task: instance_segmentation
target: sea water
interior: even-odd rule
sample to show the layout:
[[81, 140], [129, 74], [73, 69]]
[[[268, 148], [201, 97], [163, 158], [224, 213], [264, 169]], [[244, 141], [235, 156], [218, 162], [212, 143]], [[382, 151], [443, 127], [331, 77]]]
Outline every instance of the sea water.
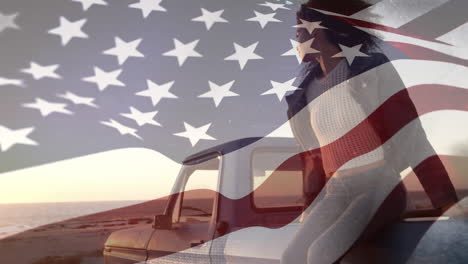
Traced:
[[98, 202], [71, 202], [51, 203], [7, 204], [0, 204], [0, 239], [29, 229], [48, 224], [69, 219], [118, 208], [140, 203], [142, 201], [102, 201]]

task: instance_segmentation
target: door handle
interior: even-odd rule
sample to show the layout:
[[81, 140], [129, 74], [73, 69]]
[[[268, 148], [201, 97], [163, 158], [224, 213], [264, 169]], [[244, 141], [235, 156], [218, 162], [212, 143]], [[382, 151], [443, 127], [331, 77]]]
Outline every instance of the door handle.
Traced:
[[191, 247], [195, 247], [200, 245], [204, 243], [206, 241], [202, 240], [192, 240], [190, 243], [190, 245]]

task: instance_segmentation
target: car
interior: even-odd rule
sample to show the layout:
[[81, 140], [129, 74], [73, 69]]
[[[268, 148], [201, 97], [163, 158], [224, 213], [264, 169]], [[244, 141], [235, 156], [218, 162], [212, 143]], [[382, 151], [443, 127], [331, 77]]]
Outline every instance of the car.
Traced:
[[[103, 253], [106, 264], [145, 263], [279, 263], [282, 253], [301, 226], [301, 214], [305, 203], [304, 192], [318, 194], [324, 185], [303, 182], [303, 163], [300, 157], [301, 149], [292, 138], [247, 138], [226, 143], [192, 155], [185, 160], [168, 200], [164, 214], [155, 216], [153, 223], [113, 232], [107, 239]], [[370, 243], [357, 243], [341, 258], [340, 263], [405, 263], [410, 260], [416, 263], [437, 259], [436, 263], [466, 263], [468, 242], [468, 228], [465, 217], [452, 218], [448, 216], [441, 216], [439, 211], [425, 208], [421, 192], [414, 191], [408, 196], [413, 207], [399, 223], [387, 227]], [[466, 196], [465, 190], [459, 190], [461, 195]], [[273, 172], [276, 177], [270, 177]]]

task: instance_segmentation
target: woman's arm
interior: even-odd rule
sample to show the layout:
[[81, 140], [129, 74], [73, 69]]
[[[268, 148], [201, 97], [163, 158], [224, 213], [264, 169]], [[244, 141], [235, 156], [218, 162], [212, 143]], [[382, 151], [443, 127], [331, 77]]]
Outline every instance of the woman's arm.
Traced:
[[442, 209], [444, 211], [446, 210], [458, 202], [458, 198], [454, 187], [451, 181], [447, 171], [444, 166], [440, 158], [436, 154], [426, 159], [413, 169], [420, 182], [431, 201], [434, 208]]
[[456, 203], [458, 199], [453, 185], [446, 169], [429, 140], [419, 118], [416, 107], [413, 103], [408, 92], [405, 90], [399, 93], [405, 93], [400, 98], [397, 105], [392, 113], [387, 113], [387, 115], [410, 115], [415, 117], [410, 126], [406, 127], [404, 141], [399, 140], [392, 142], [391, 148], [386, 151], [387, 156], [386, 159], [393, 162], [395, 170], [399, 172], [411, 166], [413, 170], [435, 208], [441, 208]]
[[[455, 190], [447, 171], [427, 137], [426, 133], [419, 119], [417, 108], [411, 98], [409, 93], [395, 68], [388, 67], [378, 73], [378, 82], [379, 94], [384, 94], [391, 86], [404, 88], [399, 93], [398, 100], [393, 100], [393, 108], [388, 110], [382, 118], [386, 122], [382, 122], [383, 126], [379, 131], [385, 137], [391, 137], [385, 133], [390, 133], [393, 123], [401, 123], [410, 116], [412, 119], [411, 126], [405, 128], [405, 137], [404, 141], [399, 140], [395, 141], [391, 138], [387, 149], [385, 158], [388, 162], [393, 164], [393, 169], [398, 173], [411, 166], [435, 208], [442, 208], [457, 202], [458, 200]], [[421, 162], [421, 157], [427, 157], [427, 159]]]

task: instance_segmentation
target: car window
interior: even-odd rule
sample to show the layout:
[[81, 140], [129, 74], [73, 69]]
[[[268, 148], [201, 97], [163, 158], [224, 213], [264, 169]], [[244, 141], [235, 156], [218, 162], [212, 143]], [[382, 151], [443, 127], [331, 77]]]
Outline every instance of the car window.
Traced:
[[256, 208], [271, 208], [297, 207], [303, 205], [303, 185], [302, 172], [303, 168], [301, 159], [295, 152], [281, 151], [262, 151], [254, 151], [252, 158], [252, 169], [253, 197], [253, 203]]
[[183, 193], [181, 197], [180, 217], [179, 222], [209, 222], [211, 218], [215, 202], [219, 177], [220, 157], [216, 157], [195, 165], [187, 166], [187, 179], [183, 189]]

